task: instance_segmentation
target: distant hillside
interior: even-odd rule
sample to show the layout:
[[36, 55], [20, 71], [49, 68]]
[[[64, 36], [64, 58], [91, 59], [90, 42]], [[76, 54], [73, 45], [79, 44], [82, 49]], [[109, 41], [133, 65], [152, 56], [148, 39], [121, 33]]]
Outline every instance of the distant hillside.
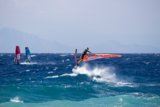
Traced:
[[26, 46], [30, 47], [30, 50], [35, 53], [54, 53], [61, 52], [59, 53], [63, 52], [61, 53], [67, 52], [71, 52], [71, 48], [70, 48], [55, 41], [50, 41], [44, 40], [39, 38], [34, 35], [19, 31], [13, 29], [3, 28], [1, 29], [0, 30], [0, 53], [3, 52], [10, 53], [14, 52], [15, 46], [18, 45], [20, 46], [22, 52], [24, 52], [24, 47]]

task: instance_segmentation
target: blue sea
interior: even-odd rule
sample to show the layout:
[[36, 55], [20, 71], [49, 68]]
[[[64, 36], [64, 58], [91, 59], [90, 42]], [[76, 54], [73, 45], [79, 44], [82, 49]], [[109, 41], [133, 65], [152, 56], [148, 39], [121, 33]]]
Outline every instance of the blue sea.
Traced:
[[0, 107], [160, 107], [160, 54], [122, 54], [121, 58], [104, 59], [100, 59], [81, 64], [80, 66], [75, 66], [74, 54], [32, 54], [32, 62], [29, 64], [24, 62], [25, 58], [23, 53], [21, 62], [22, 61], [20, 65], [13, 64], [14, 54], [0, 54]]

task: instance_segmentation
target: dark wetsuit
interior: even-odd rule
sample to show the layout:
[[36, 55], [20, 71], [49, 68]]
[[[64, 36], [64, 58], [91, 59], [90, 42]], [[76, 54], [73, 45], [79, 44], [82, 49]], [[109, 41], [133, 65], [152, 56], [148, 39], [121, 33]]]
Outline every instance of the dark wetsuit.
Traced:
[[77, 65], [79, 65], [81, 61], [82, 61], [84, 57], [88, 52], [91, 53], [88, 48], [84, 50], [79, 60], [78, 61]]
[[83, 60], [84, 56], [88, 53], [86, 52], [90, 52], [89, 49], [85, 49], [81, 57], [81, 60]]

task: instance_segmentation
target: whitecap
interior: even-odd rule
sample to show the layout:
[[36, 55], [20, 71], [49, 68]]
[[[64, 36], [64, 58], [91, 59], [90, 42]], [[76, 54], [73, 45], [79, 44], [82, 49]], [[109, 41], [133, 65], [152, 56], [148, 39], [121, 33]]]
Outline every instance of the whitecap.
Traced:
[[115, 72], [115, 68], [114, 67], [98, 66], [97, 66], [92, 69], [89, 67], [90, 66], [86, 64], [80, 67], [76, 67], [72, 69], [73, 73], [77, 75], [80, 74], [86, 75], [92, 79], [93, 81], [100, 82], [109, 83], [114, 86], [127, 86], [131, 87], [135, 86], [133, 84], [126, 81], [122, 80], [119, 79]]
[[66, 61], [70, 61], [70, 59], [66, 59]]
[[29, 72], [31, 70], [27, 69], [26, 72]]
[[117, 82], [116, 74], [112, 71], [114, 71], [114, 68], [110, 67], [95, 67], [94, 69], [90, 69], [90, 67], [86, 64], [81, 67], [73, 68], [73, 70], [72, 71], [77, 74], [82, 74], [86, 75], [90, 77], [94, 80], [98, 82]]
[[72, 76], [73, 77], [79, 75], [75, 73], [67, 73], [60, 75], [48, 76], [44, 78], [55, 78], [68, 76]]
[[70, 85], [65, 85], [64, 88], [69, 88], [73, 86]]
[[58, 78], [60, 76], [56, 75], [54, 76], [49, 76], [45, 77], [46, 79], [49, 78]]
[[36, 62], [29, 62], [31, 63], [26, 62], [22, 62], [19, 64], [24, 65], [34, 65], [38, 63]]
[[53, 72], [54, 71], [49, 71], [48, 74], [52, 74]]
[[18, 103], [23, 103], [23, 101], [17, 96], [15, 97], [10, 99], [11, 102]]
[[67, 73], [66, 73], [59, 76], [62, 76], [60, 77], [67, 76], [72, 76], [73, 77], [79, 75], [75, 73], [69, 73], [71, 74]]
[[56, 67], [52, 70], [56, 71], [58, 68], [59, 67]]
[[16, 81], [21, 81], [21, 79], [16, 79]]
[[144, 61], [143, 63], [147, 65], [151, 63], [150, 62]]
[[124, 81], [120, 80], [122, 81], [119, 81], [114, 85], [118, 87], [123, 86], [133, 87], [137, 87], [137, 85], [129, 82]]
[[38, 55], [31, 55], [31, 57], [36, 57]]
[[89, 69], [91, 68], [86, 64], [80, 67], [76, 67], [72, 69], [72, 73], [67, 73], [60, 75], [48, 76], [45, 78], [55, 78], [67, 76], [71, 76], [74, 77], [78, 75], [86, 75], [94, 81], [99, 82], [103, 82], [108, 84], [109, 83], [110, 85], [115, 87], [116, 85], [116, 87], [123, 86], [134, 87], [136, 86], [132, 83], [126, 81], [128, 80], [125, 80], [119, 79], [115, 72], [115, 68], [113, 67], [99, 66], [92, 68], [94, 69]]

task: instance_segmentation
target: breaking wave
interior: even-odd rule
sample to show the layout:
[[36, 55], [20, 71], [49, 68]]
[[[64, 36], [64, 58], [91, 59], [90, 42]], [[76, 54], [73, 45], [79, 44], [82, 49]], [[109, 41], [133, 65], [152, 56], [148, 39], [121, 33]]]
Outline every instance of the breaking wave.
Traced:
[[15, 97], [10, 99], [11, 102], [18, 103], [23, 103], [23, 101], [17, 96]]
[[98, 66], [95, 67], [91, 69], [91, 67], [89, 65], [85, 64], [82, 66], [75, 67], [72, 69], [72, 73], [67, 73], [60, 75], [58, 75], [48, 76], [44, 78], [57, 78], [67, 76], [72, 76], [85, 75], [92, 79], [93, 81], [106, 83], [116, 86], [125, 86], [134, 87], [134, 85], [125, 80], [119, 79], [115, 72], [115, 68], [114, 67]]
[[86, 75], [94, 80], [98, 82], [114, 82], [114, 83], [118, 81], [115, 73], [114, 72], [114, 68], [112, 67], [102, 67], [104, 66], [100, 67], [95, 67], [92, 69], [86, 64], [81, 67], [79, 67], [73, 68], [72, 72], [73, 70], [73, 73], [79, 74], [83, 74]]

